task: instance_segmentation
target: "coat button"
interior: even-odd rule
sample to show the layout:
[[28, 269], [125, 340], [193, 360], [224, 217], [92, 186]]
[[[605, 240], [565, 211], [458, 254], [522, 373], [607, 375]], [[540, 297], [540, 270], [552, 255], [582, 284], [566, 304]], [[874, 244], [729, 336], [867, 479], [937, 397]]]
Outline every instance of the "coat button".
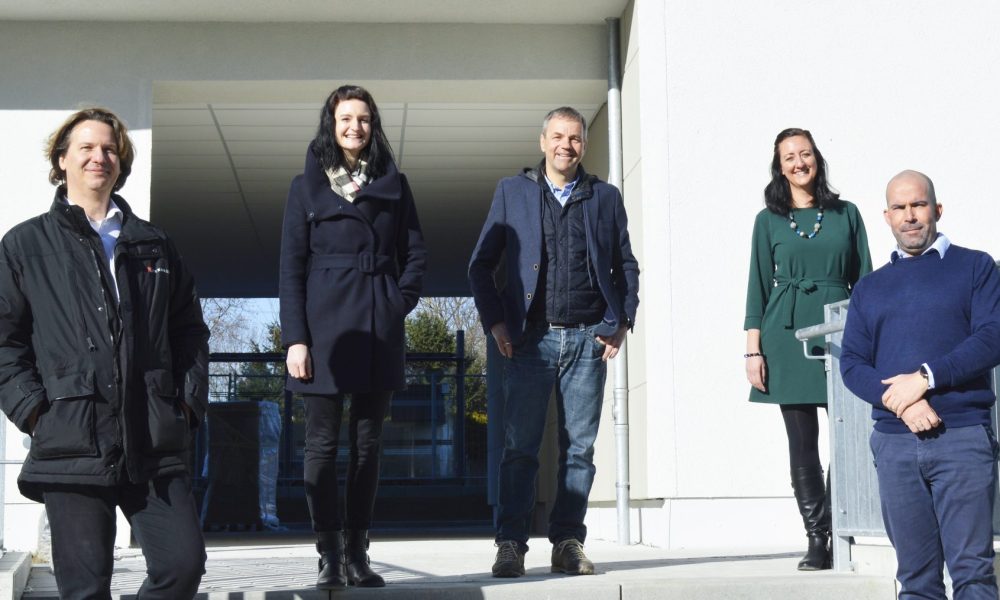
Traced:
[[533, 270], [536, 271], [540, 270], [539, 269], [539, 265], [538, 264], [534, 264], [533, 266]]
[[315, 213], [311, 211], [310, 211], [307, 216], [308, 219], [311, 220], [315, 218]]
[[528, 300], [531, 300], [532, 298], [532, 293], [527, 293], [526, 296]]

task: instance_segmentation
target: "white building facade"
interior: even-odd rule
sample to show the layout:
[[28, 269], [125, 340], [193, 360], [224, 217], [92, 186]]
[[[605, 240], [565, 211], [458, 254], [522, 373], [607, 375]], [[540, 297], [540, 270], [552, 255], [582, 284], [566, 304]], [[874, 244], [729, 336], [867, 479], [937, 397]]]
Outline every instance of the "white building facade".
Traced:
[[[199, 238], [215, 236], [215, 258], [203, 262], [205, 274], [231, 265], [233, 295], [266, 295], [272, 274], [289, 169], [296, 171], [322, 101], [334, 86], [351, 82], [367, 86], [378, 100], [403, 171], [410, 174], [432, 254], [444, 265], [430, 281], [440, 295], [463, 294], [465, 256], [452, 247], [471, 249], [497, 179], [541, 158], [536, 143], [541, 114], [560, 104], [579, 105], [592, 121], [587, 170], [607, 174], [607, 17], [621, 19], [624, 187], [634, 247], [642, 269], [638, 326], [629, 340], [632, 542], [675, 548], [797, 547], [805, 538], [790, 489], [785, 435], [777, 407], [748, 404], [742, 326], [752, 218], [762, 207], [774, 136], [787, 126], [810, 128], [829, 163], [832, 184], [862, 210], [876, 266], [886, 261], [893, 241], [881, 215], [887, 179], [904, 168], [921, 169], [934, 179], [944, 214], [940, 227], [954, 242], [1000, 255], [992, 224], [1000, 221], [1000, 206], [987, 179], [1000, 127], [993, 115], [1000, 84], [990, 68], [1000, 62], [1000, 4], [979, 0], [953, 5], [927, 1], [763, 2], [652, 0], [596, 0], [475, 6], [456, 0], [421, 7], [399, 0], [377, 2], [363, 12], [344, 1], [278, 3], [222, 1], [207, 9], [185, 0], [160, 9], [136, 9], [126, 0], [46, 2], [44, 9], [0, 0], [0, 187], [4, 195], [0, 232], [47, 209], [53, 198], [42, 150], [47, 135], [78, 105], [98, 102], [128, 121], [139, 153], [123, 195], [138, 213], [166, 226], [187, 256], [204, 251]], [[613, 540], [616, 535], [611, 392], [598, 445], [598, 477], [591, 498], [590, 535]], [[41, 508], [16, 494], [17, 464], [4, 465], [4, 545], [9, 549], [34, 549]], [[4, 451], [9, 462], [23, 458], [28, 440], [8, 423]]]

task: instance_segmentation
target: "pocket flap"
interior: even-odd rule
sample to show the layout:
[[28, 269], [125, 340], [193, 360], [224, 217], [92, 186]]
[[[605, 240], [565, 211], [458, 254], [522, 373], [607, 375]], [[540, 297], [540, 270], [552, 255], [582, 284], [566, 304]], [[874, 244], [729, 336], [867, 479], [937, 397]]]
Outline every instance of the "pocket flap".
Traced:
[[94, 370], [44, 378], [43, 384], [49, 401], [70, 399], [74, 398], [92, 396], [95, 390], [94, 385]]
[[162, 396], [176, 396], [178, 391], [175, 385], [172, 371], [161, 369], [148, 370], [144, 375], [146, 385], [148, 390]]

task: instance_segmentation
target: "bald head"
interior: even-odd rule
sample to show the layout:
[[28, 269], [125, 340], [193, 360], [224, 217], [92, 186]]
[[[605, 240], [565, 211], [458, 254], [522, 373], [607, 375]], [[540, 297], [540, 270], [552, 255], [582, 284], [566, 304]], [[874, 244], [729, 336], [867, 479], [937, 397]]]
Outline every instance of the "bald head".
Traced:
[[922, 190], [928, 202], [932, 205], [937, 205], [936, 196], [934, 186], [932, 180], [926, 175], [918, 171], [912, 170], [904, 170], [893, 177], [887, 184], [886, 192], [887, 202], [889, 201], [893, 193], [897, 188], [905, 186], [919, 186]]
[[942, 206], [937, 203], [932, 182], [929, 177], [917, 171], [907, 170], [898, 174], [889, 181], [886, 190], [887, 207], [884, 214], [887, 223], [891, 228], [901, 251], [914, 256], [921, 254], [931, 246], [937, 237], [936, 224], [942, 213]]

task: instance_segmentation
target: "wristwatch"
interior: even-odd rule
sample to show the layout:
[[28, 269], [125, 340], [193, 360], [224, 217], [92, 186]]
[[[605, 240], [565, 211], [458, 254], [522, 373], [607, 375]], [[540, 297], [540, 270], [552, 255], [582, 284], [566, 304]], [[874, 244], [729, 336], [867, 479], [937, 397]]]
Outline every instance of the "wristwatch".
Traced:
[[921, 376], [925, 379], [925, 382], [927, 382], [929, 388], [930, 382], [929, 373], [924, 365], [919, 366], [919, 372]]

